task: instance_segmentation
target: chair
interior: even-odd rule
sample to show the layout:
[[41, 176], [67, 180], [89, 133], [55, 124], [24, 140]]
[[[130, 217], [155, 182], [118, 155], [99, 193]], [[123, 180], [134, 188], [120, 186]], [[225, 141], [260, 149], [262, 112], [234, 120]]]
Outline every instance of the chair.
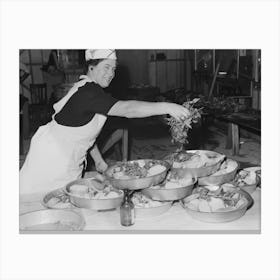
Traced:
[[39, 126], [44, 124], [49, 121], [50, 113], [47, 94], [47, 87], [46, 83], [41, 83], [43, 84], [30, 84], [30, 88], [31, 100], [29, 107], [31, 121], [32, 121], [35, 128]]
[[43, 84], [30, 84], [31, 100], [31, 104], [42, 105], [48, 104], [47, 103], [47, 87], [46, 83], [41, 83]]

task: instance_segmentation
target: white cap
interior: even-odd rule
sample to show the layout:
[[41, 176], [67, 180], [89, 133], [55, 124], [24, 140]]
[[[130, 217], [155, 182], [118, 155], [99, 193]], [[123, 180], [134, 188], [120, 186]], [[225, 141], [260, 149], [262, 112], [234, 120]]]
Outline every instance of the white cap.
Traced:
[[85, 57], [86, 61], [90, 60], [91, 59], [117, 59], [115, 50], [113, 49], [101, 49], [97, 50], [93, 49], [89, 49], [85, 51]]

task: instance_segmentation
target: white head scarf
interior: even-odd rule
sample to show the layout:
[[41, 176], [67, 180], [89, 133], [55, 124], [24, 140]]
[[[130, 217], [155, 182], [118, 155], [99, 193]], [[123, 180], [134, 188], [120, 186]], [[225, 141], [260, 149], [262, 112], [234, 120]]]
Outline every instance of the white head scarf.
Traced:
[[113, 49], [99, 49], [97, 50], [93, 49], [89, 49], [85, 51], [85, 57], [86, 61], [93, 59], [117, 59], [115, 50]]

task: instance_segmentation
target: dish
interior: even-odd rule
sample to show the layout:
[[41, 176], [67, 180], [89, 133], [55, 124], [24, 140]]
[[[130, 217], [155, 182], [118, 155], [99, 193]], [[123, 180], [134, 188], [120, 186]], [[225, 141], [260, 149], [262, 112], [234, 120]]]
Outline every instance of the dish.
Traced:
[[94, 179], [80, 179], [73, 181], [66, 185], [65, 190], [66, 193], [70, 198], [71, 203], [76, 206], [81, 208], [85, 208], [97, 210], [105, 210], [114, 209], [120, 206], [123, 199], [123, 192], [114, 188], [106, 183], [101, 183]]
[[172, 201], [181, 199], [191, 194], [193, 188], [195, 183], [196, 183], [197, 179], [189, 176], [182, 178], [178, 178], [175, 173], [169, 172], [168, 173], [166, 179], [162, 183], [142, 190], [142, 193], [148, 197], [154, 200], [165, 201]]
[[76, 231], [81, 230], [85, 227], [85, 222], [82, 216], [75, 212], [70, 210], [54, 209], [46, 209], [44, 210], [40, 210], [27, 213], [20, 215], [19, 222], [19, 226], [21, 231]]
[[255, 166], [257, 167], [252, 167], [244, 168], [243, 170], [247, 171], [251, 171], [255, 172], [260, 179], [261, 179], [261, 167], [259, 166]]
[[54, 209], [66, 209], [77, 208], [71, 203], [69, 195], [65, 193], [65, 188], [59, 188], [59, 189], [52, 191], [48, 193], [43, 197], [42, 204], [44, 206], [47, 208]]
[[128, 179], [135, 179], [153, 176], [161, 173], [167, 169], [165, 165], [163, 165], [157, 161], [153, 160], [136, 160], [134, 161], [124, 162], [120, 163], [112, 169], [112, 177], [115, 179], [119, 179], [123, 180]]
[[182, 151], [178, 153], [174, 153], [166, 157], [166, 159], [171, 165], [173, 170], [177, 172], [179, 177], [184, 177], [188, 174], [194, 177], [203, 177], [208, 176], [218, 171], [222, 162], [224, 161], [225, 155], [220, 154], [216, 152], [204, 150], [190, 150], [186, 151]]
[[237, 171], [239, 167], [239, 164], [235, 161], [231, 159], [226, 159], [220, 166], [220, 167], [217, 172], [216, 172], [209, 176], [198, 178], [198, 184], [201, 185], [220, 185], [224, 183], [232, 181], [235, 177]]
[[105, 173], [108, 180], [112, 185], [114, 187], [120, 189], [128, 189], [133, 190], [142, 189], [161, 183], [165, 178], [170, 166], [166, 161], [159, 160], [145, 159], [136, 160], [125, 162], [119, 162], [112, 166], [108, 168]]
[[206, 222], [215, 222], [213, 223], [229, 222], [237, 219], [244, 215], [247, 209], [252, 205], [253, 201], [250, 195], [246, 192], [242, 190], [228, 186], [222, 187], [217, 186], [215, 187], [210, 185], [210, 189], [205, 187], [199, 187], [194, 190], [192, 195], [189, 196], [182, 200], [182, 205], [193, 218]]
[[131, 199], [134, 205], [135, 209], [135, 214], [136, 218], [140, 219], [145, 218], [149, 218], [157, 216], [162, 214], [169, 210], [172, 205], [172, 202], [165, 202], [155, 201], [146, 196], [142, 193], [138, 191], [139, 192], [134, 192]]
[[90, 199], [110, 199], [119, 197], [120, 193], [120, 192], [109, 187], [105, 187], [103, 190], [99, 190], [93, 187], [94, 186], [89, 186], [77, 183], [70, 186], [69, 191], [72, 196], [81, 197], [81, 198]]
[[212, 152], [208, 151], [203, 151], [199, 150], [197, 151], [186, 151], [175, 154], [173, 159], [173, 163], [172, 167], [177, 168], [199, 168], [214, 165], [224, 159], [224, 156], [217, 153]]
[[256, 189], [260, 182], [260, 178], [255, 171], [250, 171], [242, 169], [242, 170], [239, 171], [235, 177], [234, 181], [233, 182], [236, 186], [248, 192], [249, 193], [253, 193]]

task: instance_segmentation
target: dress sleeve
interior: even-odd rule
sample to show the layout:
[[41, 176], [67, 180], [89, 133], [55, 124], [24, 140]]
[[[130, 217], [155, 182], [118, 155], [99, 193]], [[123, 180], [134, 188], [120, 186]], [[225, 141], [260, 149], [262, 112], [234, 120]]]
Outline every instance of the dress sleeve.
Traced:
[[95, 114], [101, 114], [106, 116], [111, 108], [118, 100], [110, 95], [110, 94], [105, 92], [100, 86], [93, 83], [87, 83], [86, 85], [78, 89], [68, 101], [62, 109], [62, 110], [55, 115], [55, 119], [58, 123], [62, 125], [75, 127], [85, 125], [93, 118]]

